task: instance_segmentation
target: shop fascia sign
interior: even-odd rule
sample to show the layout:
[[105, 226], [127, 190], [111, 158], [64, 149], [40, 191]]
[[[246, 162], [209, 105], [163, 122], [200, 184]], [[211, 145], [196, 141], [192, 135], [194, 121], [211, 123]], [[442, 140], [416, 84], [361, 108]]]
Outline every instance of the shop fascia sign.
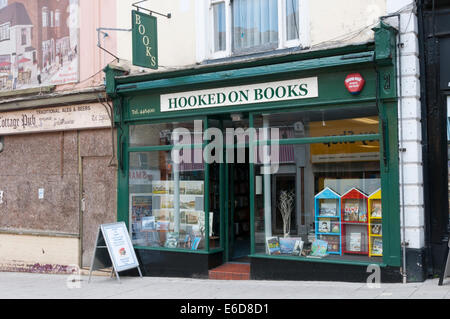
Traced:
[[158, 51], [157, 28], [157, 21], [156, 17], [134, 10], [132, 12], [132, 44], [133, 52], [132, 57], [133, 61], [133, 65], [153, 69], [158, 69]]
[[0, 135], [8, 135], [32, 133], [58, 131], [101, 128], [106, 128], [111, 127], [111, 123], [110, 116], [104, 106], [98, 103], [87, 104], [63, 106], [38, 109], [7, 112], [0, 113]]
[[319, 97], [318, 90], [318, 77], [312, 77], [310, 78], [296, 79], [284, 81], [270, 82], [258, 84], [212, 89], [161, 95], [161, 112], [181, 111], [197, 109], [212, 108], [250, 104], [302, 99], [315, 98]]

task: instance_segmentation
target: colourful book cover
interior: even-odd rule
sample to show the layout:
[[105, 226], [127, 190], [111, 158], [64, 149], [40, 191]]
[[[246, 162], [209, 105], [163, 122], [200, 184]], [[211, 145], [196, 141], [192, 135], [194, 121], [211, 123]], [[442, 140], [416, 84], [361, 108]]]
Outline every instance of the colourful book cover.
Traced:
[[326, 241], [317, 239], [312, 243], [311, 252], [311, 256], [319, 257], [323, 257], [327, 255], [327, 252], [328, 244]]
[[277, 237], [269, 237], [265, 240], [267, 241], [267, 246], [269, 254], [270, 255], [276, 255], [281, 254], [281, 251], [279, 242]]

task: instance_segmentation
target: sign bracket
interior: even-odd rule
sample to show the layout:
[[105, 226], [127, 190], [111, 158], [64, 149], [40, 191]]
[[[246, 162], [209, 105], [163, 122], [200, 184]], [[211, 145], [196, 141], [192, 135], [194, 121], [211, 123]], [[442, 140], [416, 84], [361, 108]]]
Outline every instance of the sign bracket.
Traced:
[[136, 8], [138, 12], [141, 10], [148, 12], [151, 15], [156, 14], [165, 17], [169, 19], [172, 17], [171, 13], [165, 14], [160, 13], [149, 9], [138, 6], [137, 4], [148, 1], [150, 0], [143, 0], [136, 2], [131, 5]]
[[132, 30], [133, 29], [114, 28], [109, 28], [101, 27], [96, 29], [97, 33], [97, 37], [98, 39], [97, 43], [97, 47], [109, 54], [117, 59], [117, 61], [120, 61], [120, 58], [108, 50], [101, 46], [100, 35], [101, 34], [103, 34], [104, 38], [108, 37], [109, 35], [106, 31], [118, 31], [131, 32]]

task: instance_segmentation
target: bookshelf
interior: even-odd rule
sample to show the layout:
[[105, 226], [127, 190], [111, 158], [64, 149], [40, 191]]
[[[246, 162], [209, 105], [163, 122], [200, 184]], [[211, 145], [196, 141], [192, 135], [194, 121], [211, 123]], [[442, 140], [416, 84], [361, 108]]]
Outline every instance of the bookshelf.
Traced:
[[315, 196], [315, 233], [316, 239], [327, 241], [328, 247], [327, 253], [342, 255], [341, 236], [341, 217], [340, 213], [341, 207], [341, 196], [331, 189], [327, 187]]
[[369, 257], [376, 256], [383, 256], [382, 237], [382, 217], [381, 194], [381, 188], [368, 197], [369, 235]]
[[348, 254], [369, 255], [369, 241], [368, 234], [369, 236], [368, 208], [368, 196], [356, 188], [352, 188], [341, 197], [341, 217], [342, 247], [343, 253]]

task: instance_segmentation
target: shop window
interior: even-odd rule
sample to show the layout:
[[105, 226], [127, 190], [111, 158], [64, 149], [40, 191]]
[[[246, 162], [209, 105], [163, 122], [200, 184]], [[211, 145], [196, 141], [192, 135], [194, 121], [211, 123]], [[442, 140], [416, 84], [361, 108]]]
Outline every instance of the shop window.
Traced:
[[[314, 126], [315, 121], [304, 121], [304, 137], [331, 137], [330, 142], [305, 144], [296, 140], [279, 146], [278, 167], [273, 174], [264, 174], [265, 165], [259, 159], [255, 167], [255, 253], [260, 254], [306, 258], [318, 258], [369, 261], [381, 262], [383, 253], [383, 237], [382, 228], [383, 220], [381, 200], [380, 143], [377, 136], [379, 122], [373, 112], [366, 108], [360, 112], [349, 113], [341, 111], [333, 116], [333, 111], [325, 111], [325, 117], [332, 120], [319, 121], [320, 125]], [[287, 126], [299, 119], [294, 113], [279, 114], [264, 116], [274, 121], [265, 121], [266, 127], [270, 127], [285, 116], [291, 118]], [[367, 134], [368, 138], [355, 141], [346, 141], [341, 129], [354, 131], [354, 135], [363, 135]], [[361, 119], [368, 119], [366, 125], [359, 125]], [[358, 117], [351, 118], [352, 114]]]
[[[191, 132], [189, 139], [183, 141], [183, 137], [176, 138], [175, 140], [181, 144], [194, 144], [197, 142], [202, 143], [202, 136], [203, 129], [200, 121], [197, 122], [198, 128], [194, 127], [194, 121], [191, 122], [175, 123], [147, 124], [141, 125], [130, 125], [130, 147], [155, 146], [173, 145], [172, 132], [176, 129], [182, 129]], [[195, 130], [200, 134], [194, 135]]]
[[211, 45], [212, 58], [216, 58], [228, 56], [235, 54], [258, 52], [302, 45], [303, 46], [308, 46], [307, 42], [308, 24], [306, 19], [308, 10], [304, 6], [308, 0], [211, 0], [210, 5], [212, 9], [211, 18], [211, 28], [212, 32]]
[[309, 137], [346, 136], [356, 135], [375, 134], [379, 134], [379, 121], [376, 107], [356, 107], [352, 108], [338, 108], [334, 110], [326, 110], [278, 113], [256, 116], [254, 123], [255, 128], [261, 128], [266, 127], [279, 129], [279, 139], [289, 139]]
[[[206, 228], [205, 223], [206, 218], [204, 206], [205, 202], [204, 163], [179, 163], [173, 160], [171, 151], [154, 151], [152, 152], [144, 152], [130, 153], [129, 162], [129, 193], [130, 225], [133, 244], [142, 247], [154, 247], [174, 249], [199, 250], [205, 249]], [[210, 223], [214, 222], [210, 219]]]

